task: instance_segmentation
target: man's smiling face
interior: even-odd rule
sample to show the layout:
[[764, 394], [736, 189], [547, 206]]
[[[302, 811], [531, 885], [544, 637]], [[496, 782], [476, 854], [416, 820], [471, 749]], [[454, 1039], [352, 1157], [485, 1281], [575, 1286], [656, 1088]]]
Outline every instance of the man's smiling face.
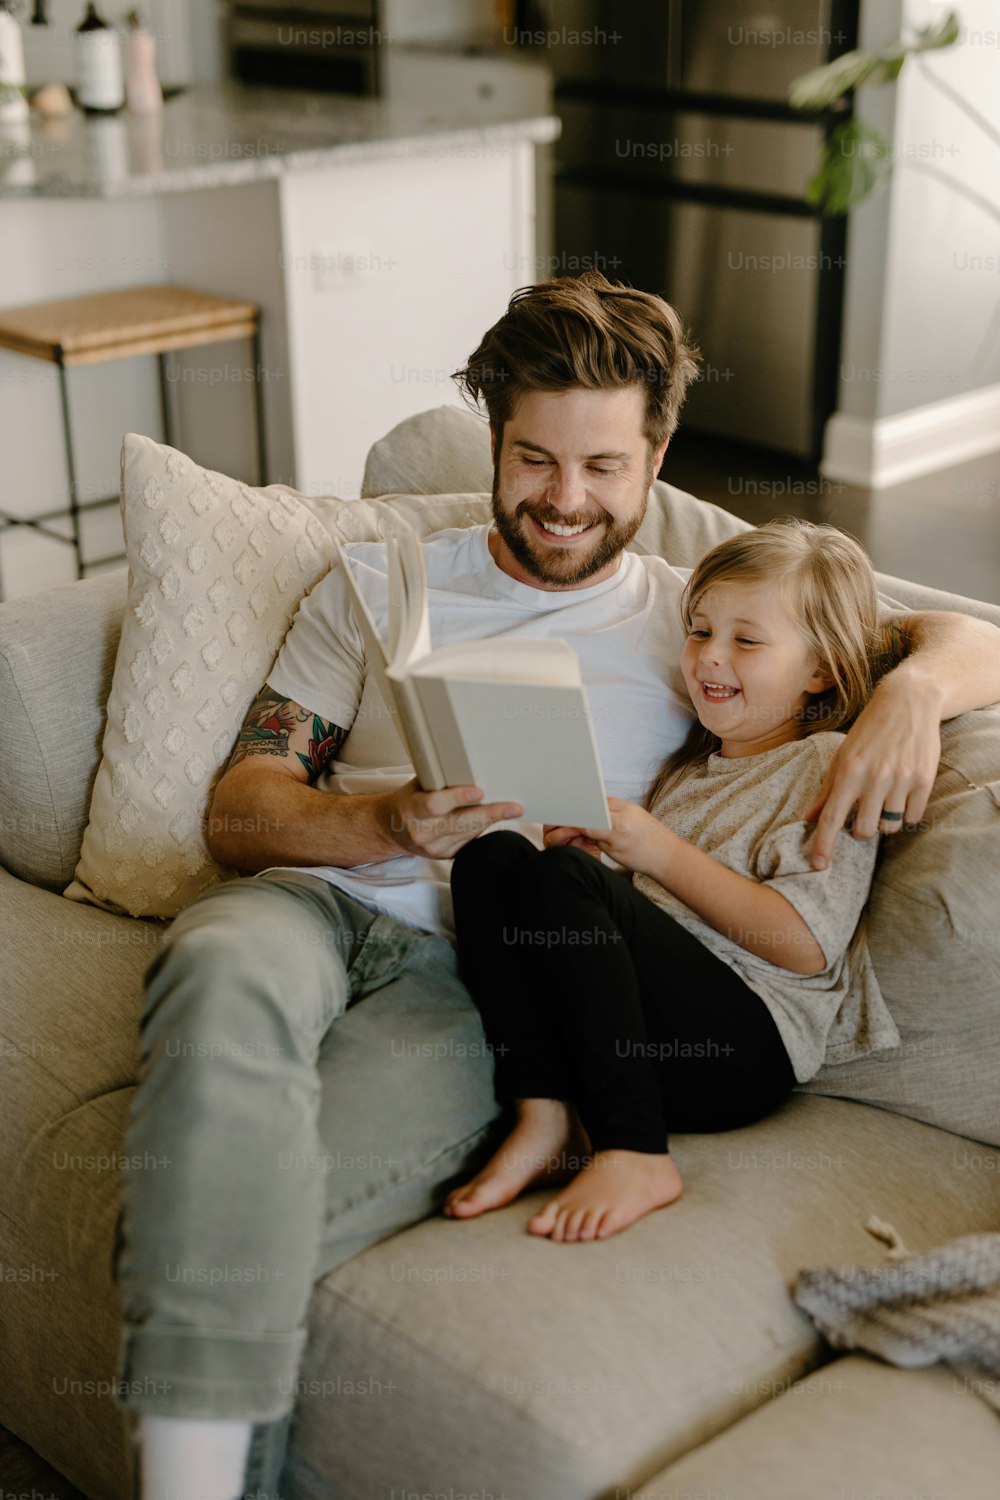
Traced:
[[491, 548], [496, 562], [510, 576], [544, 590], [587, 587], [614, 574], [619, 557], [636, 533], [645, 513], [649, 487], [662, 461], [667, 442], [653, 452], [642, 430], [646, 394], [640, 385], [614, 390], [595, 390], [579, 387], [560, 392], [530, 391], [521, 396], [505, 424], [499, 454], [494, 440], [493, 514], [497, 533]]

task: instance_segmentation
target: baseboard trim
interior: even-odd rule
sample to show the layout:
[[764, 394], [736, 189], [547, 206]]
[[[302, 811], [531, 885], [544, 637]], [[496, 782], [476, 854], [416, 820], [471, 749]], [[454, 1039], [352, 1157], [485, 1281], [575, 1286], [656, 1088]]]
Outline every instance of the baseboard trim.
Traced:
[[867, 419], [836, 412], [826, 424], [820, 472], [826, 478], [875, 489], [882, 488], [993, 452], [1000, 448], [1000, 382], [979, 390], [950, 397], [889, 418]]

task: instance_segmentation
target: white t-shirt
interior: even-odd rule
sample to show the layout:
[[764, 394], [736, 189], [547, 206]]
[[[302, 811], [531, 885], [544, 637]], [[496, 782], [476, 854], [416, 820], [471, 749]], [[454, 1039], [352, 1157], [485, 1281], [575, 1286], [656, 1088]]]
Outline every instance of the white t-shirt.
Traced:
[[[423, 543], [432, 648], [473, 639], [536, 636], [564, 638], [578, 653], [608, 795], [639, 802], [664, 758], [683, 741], [694, 713], [679, 669], [684, 636], [678, 602], [687, 574], [658, 557], [624, 553], [613, 577], [589, 587], [565, 591], [545, 591], [513, 579], [497, 565], [488, 548], [489, 523], [439, 532]], [[266, 682], [270, 689], [349, 731], [336, 757], [314, 785], [330, 794], [389, 792], [415, 775], [372, 674], [367, 672], [363, 641], [350, 607], [339, 564], [334, 564], [302, 601]], [[355, 898], [422, 929], [454, 938], [450, 890], [451, 861], [404, 856], [347, 869], [321, 866], [292, 867], [328, 880]], [[345, 546], [354, 575], [384, 640], [388, 637], [386, 546], [381, 542]], [[541, 845], [540, 825], [513, 823], [495, 826], [515, 827]]]

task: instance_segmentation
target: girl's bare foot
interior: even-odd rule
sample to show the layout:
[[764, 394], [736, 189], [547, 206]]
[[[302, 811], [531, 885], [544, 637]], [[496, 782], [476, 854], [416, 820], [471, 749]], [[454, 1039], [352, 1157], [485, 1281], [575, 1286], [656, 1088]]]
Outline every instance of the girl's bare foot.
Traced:
[[470, 1218], [508, 1204], [529, 1186], [567, 1181], [589, 1158], [589, 1144], [574, 1110], [562, 1100], [529, 1099], [516, 1102], [517, 1118], [514, 1128], [498, 1151], [475, 1177], [448, 1195], [443, 1211], [449, 1217]]
[[682, 1194], [683, 1184], [675, 1162], [669, 1154], [650, 1154], [617, 1149], [596, 1153], [588, 1166], [537, 1214], [528, 1222], [528, 1232], [562, 1242], [571, 1242], [604, 1239], [624, 1229], [641, 1217], [676, 1200]]

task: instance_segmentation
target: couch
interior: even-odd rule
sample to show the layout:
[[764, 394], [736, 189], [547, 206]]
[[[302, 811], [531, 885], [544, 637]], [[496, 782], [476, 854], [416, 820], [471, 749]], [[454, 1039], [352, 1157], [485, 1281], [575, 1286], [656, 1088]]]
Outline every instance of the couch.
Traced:
[[[1000, 1226], [1000, 980], [996, 914], [1000, 873], [1000, 717], [988, 709], [945, 725], [942, 768], [924, 827], [884, 848], [871, 906], [872, 957], [904, 1039], [898, 1054], [822, 1072], [770, 1118], [737, 1133], [674, 1139], [687, 1192], [677, 1204], [608, 1242], [562, 1247], [524, 1234], [529, 1201], [465, 1224], [445, 1220], [416, 1192], [413, 1227], [355, 1253], [316, 1282], [281, 1494], [292, 1500], [472, 1500], [876, 1500], [996, 1500], [1000, 1423], [982, 1398], [944, 1367], [902, 1370], [826, 1346], [789, 1295], [798, 1269], [828, 1263], [878, 1264], [882, 1253], [863, 1227], [871, 1213], [891, 1222], [914, 1251]], [[0, 845], [3, 951], [0, 1272], [1, 1422], [94, 1500], [129, 1500], [134, 1456], [115, 1390], [121, 1318], [111, 1274], [126, 1115], [134, 1084], [142, 980], [170, 917], [138, 916], [81, 888], [81, 847], [92, 806], [131, 571], [119, 570], [0, 605], [0, 758], [4, 787]], [[466, 495], [468, 521], [488, 515], [489, 451], [481, 422], [445, 407], [398, 427], [370, 452], [364, 495], [408, 494], [404, 502], [370, 502], [424, 531], [436, 523], [431, 496]], [[661, 483], [637, 543], [684, 565], [743, 522]], [[1000, 609], [884, 578], [882, 593], [908, 608], [958, 608], [1000, 624]], [[353, 1139], [324, 1140], [344, 1152], [378, 1149], [375, 1099]], [[347, 1050], [364, 1036], [362, 1006], [337, 1023]], [[426, 1069], [422, 1087], [446, 1091], [450, 1074]], [[326, 500], [326, 517], [359, 503]], [[482, 1068], [469, 1086], [489, 1090]]]

